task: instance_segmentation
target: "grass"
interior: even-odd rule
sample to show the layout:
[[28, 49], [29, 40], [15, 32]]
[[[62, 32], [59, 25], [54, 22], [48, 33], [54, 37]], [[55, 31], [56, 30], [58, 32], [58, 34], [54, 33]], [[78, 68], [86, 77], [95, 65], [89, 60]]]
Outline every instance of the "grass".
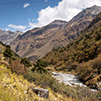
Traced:
[[23, 76], [15, 74], [16, 73], [12, 73], [10, 69], [7, 69], [7, 66], [5, 64], [1, 64], [0, 67], [0, 101], [32, 101], [36, 99], [36, 101], [38, 100], [39, 101], [39, 98], [42, 101], [68, 101], [66, 96], [64, 99], [63, 96], [55, 92], [54, 92], [49, 88], [47, 86], [47, 89], [49, 89], [49, 99], [47, 99], [47, 100], [38, 96], [30, 89], [29, 90], [27, 89], [31, 86], [35, 87], [39, 87], [40, 89], [40, 86], [37, 86], [33, 83], [28, 82], [27, 80], [23, 78]]

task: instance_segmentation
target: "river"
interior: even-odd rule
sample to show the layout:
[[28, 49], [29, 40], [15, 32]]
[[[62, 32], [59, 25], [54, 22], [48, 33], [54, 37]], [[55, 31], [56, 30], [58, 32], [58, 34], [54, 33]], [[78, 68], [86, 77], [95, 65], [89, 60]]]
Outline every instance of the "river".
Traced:
[[[78, 76], [76, 76], [72, 74], [62, 73], [52, 72], [52, 76], [58, 80], [60, 82], [62, 82], [67, 85], [77, 87], [78, 84], [80, 87], [87, 87], [87, 86], [83, 84], [83, 83], [79, 81]], [[98, 90], [90, 89], [93, 91], [97, 91]]]

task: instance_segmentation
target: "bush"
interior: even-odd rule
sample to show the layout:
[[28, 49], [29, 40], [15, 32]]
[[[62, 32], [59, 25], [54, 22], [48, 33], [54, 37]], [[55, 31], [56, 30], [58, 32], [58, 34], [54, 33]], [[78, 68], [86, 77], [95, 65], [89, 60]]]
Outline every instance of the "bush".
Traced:
[[13, 60], [16, 60], [16, 58], [14, 57], [10, 58]]
[[34, 63], [34, 69], [33, 67], [31, 71], [35, 72], [35, 71], [42, 74], [43, 73], [47, 73], [47, 70], [43, 67], [47, 67], [48, 65], [49, 64], [45, 61], [44, 63], [44, 61], [40, 59], [38, 60], [37, 61], [35, 65]]
[[37, 60], [37, 61], [35, 65], [37, 67], [41, 67], [39, 66], [43, 67], [47, 67], [48, 65], [48, 64], [45, 60], [45, 62], [41, 59]]
[[5, 45], [7, 46], [5, 47], [10, 49], [11, 47], [9, 45]]
[[21, 60], [21, 64], [22, 63], [27, 67], [32, 66], [30, 62], [27, 58], [22, 58]]
[[13, 53], [12, 55], [12, 52], [10, 48], [6, 48], [6, 50], [4, 52], [4, 56], [7, 57], [12, 57]]
[[43, 67], [39, 66], [41, 67], [36, 67], [32, 68], [31, 72], [32, 71], [35, 72], [36, 70], [37, 72], [42, 74], [43, 73], [47, 73], [47, 70]]
[[26, 72], [26, 70], [23, 64], [21, 64], [19, 60], [10, 60], [10, 62], [11, 62], [9, 67], [7, 68], [11, 69], [12, 72], [14, 72], [18, 74], [25, 74]]

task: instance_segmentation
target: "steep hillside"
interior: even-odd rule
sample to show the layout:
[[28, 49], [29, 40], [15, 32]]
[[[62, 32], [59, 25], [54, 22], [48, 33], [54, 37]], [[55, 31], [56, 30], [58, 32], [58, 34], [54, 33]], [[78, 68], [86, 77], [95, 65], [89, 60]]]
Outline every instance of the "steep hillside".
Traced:
[[[9, 50], [9, 52], [8, 57], [4, 57], [5, 55], [4, 56], [5, 51], [9, 49], [7, 48], [11, 48], [7, 45], [7, 46], [1, 43], [0, 44], [0, 100], [3, 101], [40, 101], [74, 101], [78, 100], [85, 101], [93, 100], [97, 101], [97, 100], [99, 96], [100, 92], [95, 92], [87, 88], [83, 87], [71, 87], [62, 83], [59, 83], [56, 79], [52, 77], [50, 72], [44, 73], [45, 72], [41, 72], [42, 67], [39, 67], [39, 71], [32, 71], [33, 66], [27, 67], [20, 62], [22, 60], [19, 58], [15, 57], [13, 52], [12, 53], [13, 55], [10, 57], [9, 53], [10, 54], [11, 54]], [[44, 98], [45, 95], [46, 97], [46, 93], [47, 92], [37, 91], [41, 89], [41, 91], [43, 87], [44, 91], [49, 91], [49, 95], [47, 99]], [[42, 61], [39, 62], [37, 65], [43, 65]], [[12, 57], [13, 56], [13, 59]], [[82, 93], [83, 92], [85, 93]], [[40, 97], [41, 96], [43, 97]]]
[[3, 31], [1, 28], [0, 31], [0, 41], [1, 41], [6, 44], [10, 44], [10, 42], [14, 40], [17, 36], [22, 34], [22, 32], [18, 31], [14, 32], [10, 31]]
[[59, 20], [56, 20], [51, 23], [48, 25], [40, 28], [36, 28], [32, 30], [27, 31], [27, 32], [22, 35], [20, 35], [11, 43], [11, 47], [13, 51], [20, 55], [22, 57], [26, 57], [31, 60], [35, 60], [40, 58], [44, 56], [46, 54], [53, 49], [57, 49], [59, 47], [66, 46], [67, 44], [78, 36], [80, 35], [81, 31], [82, 30], [87, 26], [88, 26], [94, 17], [100, 12], [101, 12], [101, 7], [97, 6], [93, 6], [93, 7], [88, 8], [84, 10], [77, 15], [71, 20], [68, 22], [63, 21]]
[[[5, 61], [4, 63], [4, 60], [0, 60], [0, 100], [3, 101], [40, 101], [38, 100], [45, 101], [67, 101], [67, 99], [62, 97], [63, 96], [59, 94], [54, 92], [50, 89], [48, 87], [49, 91], [49, 99], [45, 99], [41, 97], [38, 96], [32, 89], [36, 87], [37, 87], [41, 88], [33, 83], [28, 82], [27, 80], [22, 77], [24, 76], [19, 75], [14, 74], [16, 73], [12, 73], [10, 69], [7, 69], [7, 65], [10, 65]], [[68, 97], [68, 101], [73, 99], [69, 98]]]
[[[33, 67], [27, 67], [20, 62], [21, 60], [21, 58], [17, 56], [18, 55], [13, 52], [12, 51], [12, 55], [10, 58], [10, 55], [6, 57], [4, 54], [5, 52], [9, 47], [8, 45], [4, 45], [1, 41], [0, 43], [0, 101], [39, 101], [37, 100], [46, 101], [67, 101], [72, 100], [74, 100], [70, 98], [66, 96], [63, 98], [64, 97], [60, 94], [53, 91], [55, 90], [50, 90], [52, 89], [47, 86], [43, 88], [45, 88], [49, 91], [49, 95], [48, 99], [46, 99], [42, 97], [39, 96], [33, 89], [36, 87], [41, 88], [43, 87], [40, 87], [41, 83], [41, 82], [46, 83], [40, 80], [40, 84], [37, 83], [39, 79], [41, 76], [42, 78], [41, 74], [31, 72], [31, 70], [29, 70]], [[35, 79], [37, 82], [34, 82], [33, 81], [32, 75], [36, 77]], [[47, 76], [50, 77], [49, 73]], [[9, 50], [9, 54], [11, 54], [10, 52]], [[29, 73], [30, 75], [27, 74]], [[32, 82], [28, 82], [31, 81], [32, 81]], [[68, 98], [68, 100], [66, 99]], [[29, 79], [30, 77], [30, 80]]]
[[44, 57], [43, 60], [48, 62], [49, 64], [54, 65], [54, 69], [57, 70], [69, 72], [73, 73], [77, 75], [79, 75], [81, 81], [88, 85], [89, 86], [93, 88], [100, 89], [101, 85], [100, 86], [101, 82], [101, 50], [101, 13], [99, 14], [98, 14], [96, 18], [93, 19], [89, 26], [85, 29], [81, 35], [65, 47], [53, 50]]
[[[27, 67], [22, 64], [21, 63], [20, 61], [16, 61], [19, 59], [10, 59], [12, 60], [8, 62], [4, 60], [8, 57], [4, 57], [0, 56], [0, 91], [0, 100], [3, 101], [40, 101], [38, 100], [45, 101], [80, 101], [92, 101], [90, 100], [98, 101], [99, 97], [100, 99], [101, 92], [99, 91], [93, 91], [87, 87], [82, 87], [76, 86], [78, 87], [72, 87], [68, 85], [62, 84], [64, 83], [60, 83], [54, 78], [53, 78], [51, 73], [49, 72], [45, 73], [41, 71], [42, 69], [42, 67], [39, 66], [42, 66], [43, 64], [43, 62], [38, 60], [36, 66], [38, 66], [39, 70], [34, 71], [33, 72], [33, 68], [35, 70], [35, 67]], [[41, 92], [41, 96], [45, 95], [43, 94], [45, 93], [40, 91], [38, 92], [37, 90], [33, 90], [39, 88], [37, 89], [42, 88], [46, 91], [48, 90], [49, 92], [49, 96], [46, 100], [44, 97], [39, 97]], [[4, 45], [1, 45], [0, 48], [4, 50], [4, 48], [6, 49]], [[6, 46], [7, 48], [9, 47], [7, 46]], [[44, 70], [45, 68], [43, 66]], [[24, 66], [24, 68], [22, 67]], [[46, 96], [46, 93], [45, 94]]]

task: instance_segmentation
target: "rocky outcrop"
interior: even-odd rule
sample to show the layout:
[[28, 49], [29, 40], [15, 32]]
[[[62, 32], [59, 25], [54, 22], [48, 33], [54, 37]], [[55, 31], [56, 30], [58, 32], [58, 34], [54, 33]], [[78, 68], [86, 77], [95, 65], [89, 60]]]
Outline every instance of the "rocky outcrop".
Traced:
[[44, 89], [36, 87], [35, 86], [34, 91], [38, 96], [48, 99], [49, 97], [49, 90], [48, 89]]
[[32, 91], [36, 93], [39, 97], [42, 97], [48, 99], [49, 97], [49, 91], [50, 90], [41, 88], [35, 87], [34, 89], [33, 85], [30, 85], [27, 90], [27, 92], [31, 90]]

